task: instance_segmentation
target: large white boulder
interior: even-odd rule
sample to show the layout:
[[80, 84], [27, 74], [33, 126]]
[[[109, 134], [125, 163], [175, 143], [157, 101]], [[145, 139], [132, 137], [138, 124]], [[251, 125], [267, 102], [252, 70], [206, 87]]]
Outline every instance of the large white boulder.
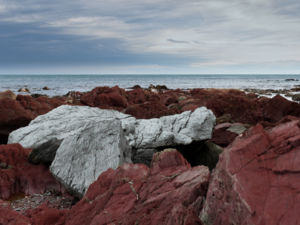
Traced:
[[125, 162], [131, 162], [131, 149], [127, 142], [121, 127], [121, 123], [119, 119], [104, 120], [106, 121], [94, 122], [91, 121], [86, 124], [86, 128], [82, 130], [78, 133], [65, 138], [57, 150], [55, 158], [51, 165], [50, 170], [54, 175], [66, 188], [79, 197], [83, 195], [88, 188], [90, 184], [96, 180], [100, 174], [109, 168], [116, 168]]
[[30, 158], [32, 162], [46, 162], [51, 163], [55, 157], [55, 153], [61, 142], [67, 137], [79, 133], [91, 124], [115, 118], [124, 119], [131, 116], [112, 110], [103, 110], [86, 106], [75, 106], [63, 105], [53, 110], [46, 114], [39, 116], [30, 122], [28, 126], [21, 128], [10, 133], [8, 140], [8, 143], [20, 143], [25, 148], [29, 148], [33, 149]]

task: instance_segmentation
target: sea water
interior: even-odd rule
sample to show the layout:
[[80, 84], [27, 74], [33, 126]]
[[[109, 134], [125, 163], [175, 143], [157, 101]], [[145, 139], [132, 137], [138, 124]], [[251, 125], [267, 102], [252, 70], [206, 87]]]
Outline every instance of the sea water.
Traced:
[[[239, 75], [214, 75], [210, 74], [206, 75], [134, 75], [29, 75], [23, 74], [25, 75], [0, 75], [0, 91], [8, 90], [9, 89], [17, 93], [18, 90], [23, 87], [27, 87], [31, 93], [44, 94], [51, 96], [60, 95], [64, 95], [70, 91], [78, 91], [82, 92], [89, 91], [98, 86], [107, 86], [111, 87], [117, 85], [122, 88], [129, 88], [135, 85], [139, 85], [144, 88], [148, 88], [150, 84], [157, 85], [165, 85], [171, 89], [182, 88], [180, 89], [203, 88], [226, 88], [245, 89], [249, 88], [253, 89], [290, 89], [300, 84], [300, 75]], [[46, 86], [51, 90], [42, 90]]]

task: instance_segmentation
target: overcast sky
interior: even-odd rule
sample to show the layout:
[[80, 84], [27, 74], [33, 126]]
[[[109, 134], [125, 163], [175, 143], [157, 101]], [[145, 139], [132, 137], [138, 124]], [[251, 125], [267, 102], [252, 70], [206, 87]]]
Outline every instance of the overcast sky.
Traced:
[[200, 73], [300, 73], [300, 0], [294, 0], [125, 0], [0, 0], [0, 73]]

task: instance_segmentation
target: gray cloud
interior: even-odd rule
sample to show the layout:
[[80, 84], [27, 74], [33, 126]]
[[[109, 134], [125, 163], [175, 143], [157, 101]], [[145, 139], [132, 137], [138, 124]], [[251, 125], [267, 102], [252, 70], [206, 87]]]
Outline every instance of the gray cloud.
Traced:
[[166, 40], [173, 43], [182, 44], [188, 44], [189, 42], [188, 41], [176, 40], [170, 38]]
[[[300, 46], [299, 42], [300, 32], [300, 2], [296, 0], [281, 1], [277, 0], [251, 0], [247, 1], [233, 0], [216, 0], [212, 1], [200, 0], [188, 0], [184, 1], [174, 0], [127, 0], [95, 1], [75, 0], [71, 1], [59, 0], [48, 1], [40, 0], [12, 0], [8, 1], [0, 0], [0, 22], [8, 24], [32, 24], [28, 32], [47, 32], [47, 29], [51, 34], [75, 36], [84, 40], [92, 40], [100, 46], [103, 39], [112, 39], [122, 51], [130, 53], [131, 57], [138, 55], [160, 54], [186, 57], [186, 63], [190, 64], [192, 68], [199, 68], [211, 66], [229, 66], [271, 64], [273, 62], [286, 64], [286, 61], [300, 61]], [[9, 33], [14, 34], [13, 29]]]

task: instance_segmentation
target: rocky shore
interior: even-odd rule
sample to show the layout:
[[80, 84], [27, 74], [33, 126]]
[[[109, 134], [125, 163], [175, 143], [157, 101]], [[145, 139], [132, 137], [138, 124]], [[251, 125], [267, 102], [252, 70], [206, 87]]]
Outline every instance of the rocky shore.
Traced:
[[34, 224], [38, 225], [87, 224], [185, 224], [225, 225], [233, 224], [282, 225], [300, 224], [298, 213], [300, 206], [300, 105], [279, 95], [269, 98], [261, 96], [258, 90], [213, 89], [171, 90], [164, 86], [152, 86], [146, 89], [136, 86], [126, 90], [116, 87], [98, 87], [86, 93], [70, 92], [64, 96], [51, 97], [36, 95], [16, 95], [10, 91], [0, 93], [0, 224]]

